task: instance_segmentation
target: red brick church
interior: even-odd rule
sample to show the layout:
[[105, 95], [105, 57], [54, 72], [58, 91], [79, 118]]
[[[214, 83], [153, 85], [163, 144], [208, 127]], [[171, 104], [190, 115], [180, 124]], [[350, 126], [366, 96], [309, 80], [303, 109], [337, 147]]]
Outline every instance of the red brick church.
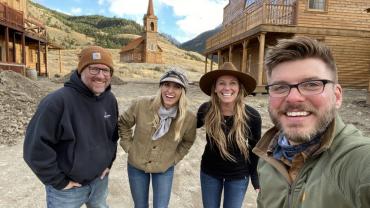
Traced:
[[158, 37], [157, 26], [158, 18], [154, 14], [153, 1], [149, 0], [147, 14], [145, 14], [143, 19], [144, 25], [144, 32], [142, 36], [133, 40], [121, 49], [120, 54], [120, 62], [126, 62], [147, 63], [156, 63], [158, 64], [163, 63], [162, 58], [162, 50], [158, 44]]

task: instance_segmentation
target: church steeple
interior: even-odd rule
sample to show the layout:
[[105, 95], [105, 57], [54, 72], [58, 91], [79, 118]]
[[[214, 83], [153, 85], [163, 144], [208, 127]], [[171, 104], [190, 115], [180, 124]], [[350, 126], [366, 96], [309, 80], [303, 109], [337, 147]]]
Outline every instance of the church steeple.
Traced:
[[153, 0], [149, 0], [147, 14], [145, 14], [143, 19], [144, 23], [144, 28], [145, 32], [157, 32], [157, 20], [158, 20], [156, 16], [154, 14]]
[[147, 12], [147, 16], [154, 16], [154, 11], [153, 4], [152, 0], [149, 0], [148, 8]]

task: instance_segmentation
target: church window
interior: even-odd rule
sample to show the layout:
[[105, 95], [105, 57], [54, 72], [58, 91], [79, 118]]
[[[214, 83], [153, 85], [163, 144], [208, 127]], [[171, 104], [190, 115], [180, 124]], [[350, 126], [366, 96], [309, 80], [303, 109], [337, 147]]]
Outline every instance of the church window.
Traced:
[[150, 30], [153, 31], [154, 31], [154, 23], [152, 21], [150, 24]]

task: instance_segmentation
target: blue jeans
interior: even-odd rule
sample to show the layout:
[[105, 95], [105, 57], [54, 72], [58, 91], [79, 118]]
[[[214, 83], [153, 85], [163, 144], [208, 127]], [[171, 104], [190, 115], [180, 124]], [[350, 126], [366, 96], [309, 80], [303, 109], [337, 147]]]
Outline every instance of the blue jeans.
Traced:
[[167, 208], [169, 203], [172, 186], [173, 177], [174, 171], [174, 166], [171, 167], [163, 173], [147, 173], [132, 166], [128, 164], [128, 174], [131, 192], [135, 206], [135, 208], [147, 208], [150, 206], [148, 205], [150, 177], [152, 178], [153, 200], [153, 208]]
[[218, 178], [208, 175], [201, 171], [200, 175], [203, 206], [205, 208], [219, 208], [220, 206], [222, 190], [224, 191], [224, 195], [223, 208], [241, 208], [243, 203], [244, 198], [248, 185], [248, 176], [242, 179], [238, 179], [230, 180], [231, 179]]
[[49, 208], [80, 208], [85, 203], [87, 208], [108, 208], [106, 200], [108, 193], [108, 175], [102, 181], [99, 177], [91, 182], [91, 183], [87, 185], [66, 190], [58, 190], [49, 185], [46, 186], [46, 190], [47, 206]]

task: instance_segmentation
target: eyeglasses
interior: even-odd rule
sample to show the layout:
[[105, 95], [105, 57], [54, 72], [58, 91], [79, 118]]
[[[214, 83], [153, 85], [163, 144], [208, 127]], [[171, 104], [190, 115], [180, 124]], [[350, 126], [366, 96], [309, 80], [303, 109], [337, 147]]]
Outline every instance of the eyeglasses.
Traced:
[[298, 92], [302, 95], [307, 96], [312, 95], [316, 95], [322, 93], [327, 83], [334, 83], [333, 81], [329, 80], [322, 79], [320, 80], [311, 80], [302, 82], [295, 84], [273, 84], [265, 86], [265, 88], [271, 97], [281, 98], [282, 97], [288, 96], [292, 88], [297, 88]]
[[101, 70], [103, 74], [103, 75], [107, 76], [109, 75], [110, 77], [112, 70], [110, 69], [104, 69], [96, 67], [90, 67], [89, 65], [89, 73], [92, 75], [96, 75], [100, 73]]

